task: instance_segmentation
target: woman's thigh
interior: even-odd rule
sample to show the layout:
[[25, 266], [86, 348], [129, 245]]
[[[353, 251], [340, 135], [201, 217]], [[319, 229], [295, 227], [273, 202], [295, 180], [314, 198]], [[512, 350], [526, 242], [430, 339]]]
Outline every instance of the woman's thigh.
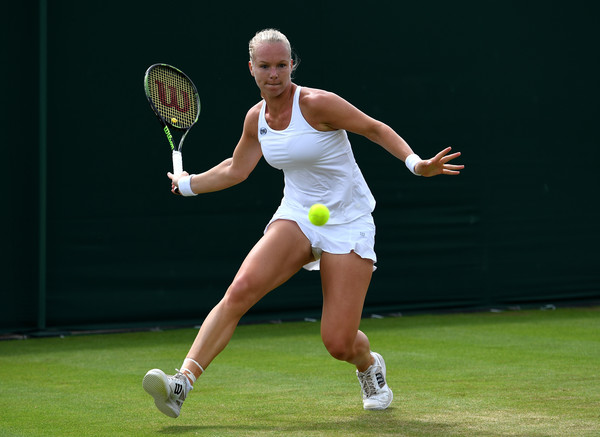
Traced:
[[303, 265], [313, 260], [310, 243], [295, 222], [284, 220], [278, 220], [271, 224], [268, 230], [247, 255], [227, 292], [226, 296], [236, 301], [243, 301], [245, 306], [251, 306], [272, 290], [285, 282], [292, 276], [301, 269]]
[[353, 252], [348, 254], [339, 255], [324, 253], [321, 259], [321, 272], [323, 295], [322, 335], [324, 340], [331, 339], [352, 343], [356, 336], [360, 323], [365, 299], [372, 275], [373, 267], [373, 260], [364, 259]]

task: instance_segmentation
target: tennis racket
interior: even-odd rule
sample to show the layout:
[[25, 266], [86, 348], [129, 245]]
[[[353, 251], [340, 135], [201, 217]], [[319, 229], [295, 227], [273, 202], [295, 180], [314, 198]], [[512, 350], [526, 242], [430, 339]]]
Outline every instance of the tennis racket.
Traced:
[[[182, 153], [183, 142], [192, 126], [197, 122], [200, 112], [200, 101], [196, 87], [187, 75], [175, 67], [165, 64], [154, 64], [147, 69], [144, 78], [144, 85], [146, 96], [150, 105], [162, 126], [172, 151], [173, 172], [176, 176], [183, 172]], [[171, 130], [182, 133], [177, 147]]]

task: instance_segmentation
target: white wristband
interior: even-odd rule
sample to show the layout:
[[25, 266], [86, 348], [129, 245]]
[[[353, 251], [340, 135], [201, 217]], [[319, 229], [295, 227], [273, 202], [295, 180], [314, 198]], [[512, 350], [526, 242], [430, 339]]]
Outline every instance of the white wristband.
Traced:
[[178, 188], [181, 195], [187, 197], [194, 196], [198, 195], [192, 191], [191, 186], [191, 180], [194, 175], [193, 173], [192, 175], [181, 177], [178, 182]]
[[420, 176], [422, 175], [416, 173], [415, 170], [416, 164], [421, 161], [421, 159], [418, 155], [413, 153], [406, 158], [405, 163], [406, 167], [415, 175]]

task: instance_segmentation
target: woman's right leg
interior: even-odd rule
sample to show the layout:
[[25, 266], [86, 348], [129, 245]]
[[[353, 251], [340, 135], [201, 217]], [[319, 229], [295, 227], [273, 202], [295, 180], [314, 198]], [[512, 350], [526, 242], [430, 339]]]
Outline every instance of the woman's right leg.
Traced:
[[204, 370], [229, 342], [241, 317], [266, 294], [285, 282], [305, 265], [313, 260], [310, 243], [296, 223], [286, 220], [277, 220], [270, 225], [268, 230], [246, 257], [224, 297], [212, 310], [203, 323], [187, 355], [192, 360], [186, 360], [181, 371], [188, 370], [197, 378], [202, 372], [195, 363], [196, 361]]

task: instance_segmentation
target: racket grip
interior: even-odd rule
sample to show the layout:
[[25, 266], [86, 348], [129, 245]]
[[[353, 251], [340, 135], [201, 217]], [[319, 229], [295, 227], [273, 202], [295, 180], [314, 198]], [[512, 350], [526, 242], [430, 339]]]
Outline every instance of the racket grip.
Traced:
[[182, 153], [180, 151], [174, 150], [172, 153], [173, 169], [173, 173], [174, 175], [178, 175], [182, 173], [183, 171], [182, 157]]

